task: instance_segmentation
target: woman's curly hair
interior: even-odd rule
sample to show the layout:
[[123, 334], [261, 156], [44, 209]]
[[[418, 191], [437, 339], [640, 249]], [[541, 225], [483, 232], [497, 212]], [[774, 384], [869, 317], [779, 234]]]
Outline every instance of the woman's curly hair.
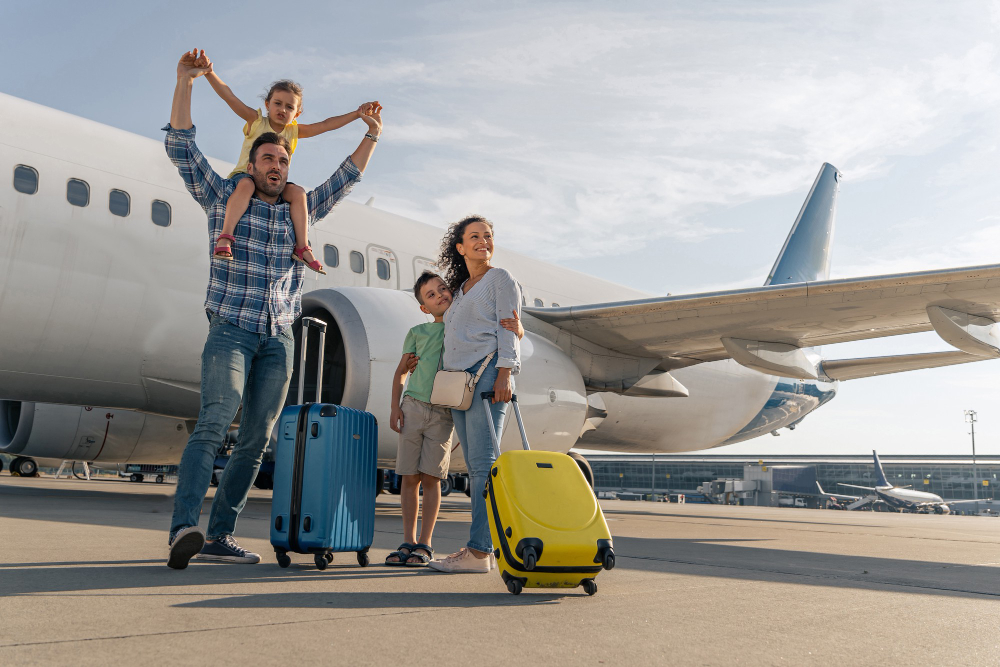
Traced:
[[469, 272], [464, 258], [458, 251], [456, 245], [462, 241], [465, 230], [471, 223], [480, 222], [486, 224], [492, 233], [494, 224], [480, 215], [472, 215], [450, 225], [441, 245], [440, 255], [438, 261], [438, 267], [443, 276], [443, 280], [452, 291], [458, 290], [462, 284], [469, 278]]

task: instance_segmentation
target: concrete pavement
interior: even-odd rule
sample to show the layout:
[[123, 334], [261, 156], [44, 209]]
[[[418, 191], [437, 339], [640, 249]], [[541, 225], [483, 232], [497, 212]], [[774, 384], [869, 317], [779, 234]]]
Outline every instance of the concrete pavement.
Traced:
[[[104, 664], [113, 659], [158, 664], [215, 664], [297, 662], [370, 665], [469, 663], [739, 665], [865, 665], [886, 660], [939, 664], [996, 665], [1000, 658], [1000, 519], [982, 518], [602, 501], [615, 541], [617, 568], [598, 577], [599, 592], [527, 590], [515, 598], [496, 575], [447, 575], [378, 566], [401, 539], [397, 496], [380, 497], [371, 567], [358, 568], [353, 554], [340, 554], [327, 571], [316, 571], [310, 556], [296, 556], [287, 571], [277, 567], [267, 540], [270, 492], [254, 491], [236, 529], [241, 543], [265, 556], [261, 565], [247, 566], [193, 563], [186, 571], [170, 571], [164, 563], [173, 486], [122, 482], [11, 478], [0, 475], [0, 664]], [[441, 554], [460, 548], [467, 538], [468, 499], [453, 495], [446, 499], [434, 545]]]

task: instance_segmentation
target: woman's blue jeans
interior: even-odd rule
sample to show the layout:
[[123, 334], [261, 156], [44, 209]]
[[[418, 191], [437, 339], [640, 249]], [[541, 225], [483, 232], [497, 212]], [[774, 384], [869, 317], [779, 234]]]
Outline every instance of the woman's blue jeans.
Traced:
[[[468, 547], [481, 552], [492, 552], [492, 542], [489, 528], [487, 500], [482, 497], [490, 470], [496, 458], [493, 447], [485, 408], [480, 393], [492, 391], [498, 375], [495, 354], [476, 386], [472, 407], [465, 411], [453, 409], [452, 413], [457, 436], [461, 443], [468, 470], [471, 493], [472, 517]], [[490, 403], [489, 409], [492, 414], [495, 432], [498, 442], [502, 433], [508, 403]], [[466, 371], [475, 375], [482, 364], [482, 359]]]
[[239, 431], [239, 437], [221, 478], [212, 507], [206, 536], [211, 541], [233, 533], [237, 518], [246, 502], [249, 490], [257, 474], [272, 430], [285, 400], [293, 367], [294, 341], [290, 327], [276, 336], [249, 332], [213, 314], [202, 357], [201, 406], [197, 424], [187, 443], [179, 467], [170, 535], [186, 527], [198, 525], [203, 501], [209, 487], [216, 457], [241, 404], [243, 408]]

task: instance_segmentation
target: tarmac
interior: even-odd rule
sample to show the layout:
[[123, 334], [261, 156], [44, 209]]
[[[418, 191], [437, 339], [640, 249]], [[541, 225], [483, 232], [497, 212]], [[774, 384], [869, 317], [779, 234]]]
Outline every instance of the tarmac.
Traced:
[[[359, 568], [353, 554], [340, 554], [326, 571], [317, 570], [308, 556], [295, 556], [289, 569], [278, 568], [268, 541], [270, 492], [254, 490], [236, 530], [242, 544], [264, 556], [258, 566], [197, 563], [180, 572], [165, 567], [166, 539], [174, 485], [117, 481], [9, 477], [0, 475], [0, 664], [260, 664], [295, 663], [369, 665], [520, 664], [543, 665], [866, 665], [886, 661], [924, 664], [1000, 665], [1000, 518], [601, 501], [614, 537], [617, 567], [598, 576], [599, 592], [590, 598], [580, 590], [529, 590], [511, 596], [497, 575], [447, 575], [380, 565], [402, 538], [397, 496], [379, 497], [371, 567]], [[461, 548], [468, 537], [468, 498], [453, 494], [445, 499], [434, 542], [439, 555]]]

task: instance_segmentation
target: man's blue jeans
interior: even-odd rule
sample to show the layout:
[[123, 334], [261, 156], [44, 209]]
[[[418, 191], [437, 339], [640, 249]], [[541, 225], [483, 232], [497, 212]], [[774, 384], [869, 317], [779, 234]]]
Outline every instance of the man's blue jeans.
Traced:
[[[492, 542], [489, 528], [487, 502], [482, 496], [490, 470], [496, 458], [493, 447], [485, 408], [480, 393], [493, 391], [498, 374], [495, 355], [476, 385], [474, 399], [470, 408], [465, 411], [452, 409], [452, 414], [457, 435], [462, 446], [468, 470], [471, 493], [472, 517], [468, 547], [481, 552], [492, 552]], [[498, 440], [502, 434], [508, 403], [490, 403], [490, 411], [493, 417], [494, 431]], [[479, 371], [482, 361], [466, 370], [474, 375]]]
[[210, 483], [215, 459], [242, 402], [243, 407], [238, 440], [221, 478], [212, 507], [206, 536], [210, 541], [233, 534], [237, 518], [245, 504], [249, 490], [257, 474], [272, 430], [285, 400], [293, 367], [294, 341], [290, 327], [276, 336], [247, 331], [213, 314], [202, 358], [201, 405], [197, 424], [187, 443], [180, 463], [170, 535], [186, 527], [198, 525], [203, 501]]

